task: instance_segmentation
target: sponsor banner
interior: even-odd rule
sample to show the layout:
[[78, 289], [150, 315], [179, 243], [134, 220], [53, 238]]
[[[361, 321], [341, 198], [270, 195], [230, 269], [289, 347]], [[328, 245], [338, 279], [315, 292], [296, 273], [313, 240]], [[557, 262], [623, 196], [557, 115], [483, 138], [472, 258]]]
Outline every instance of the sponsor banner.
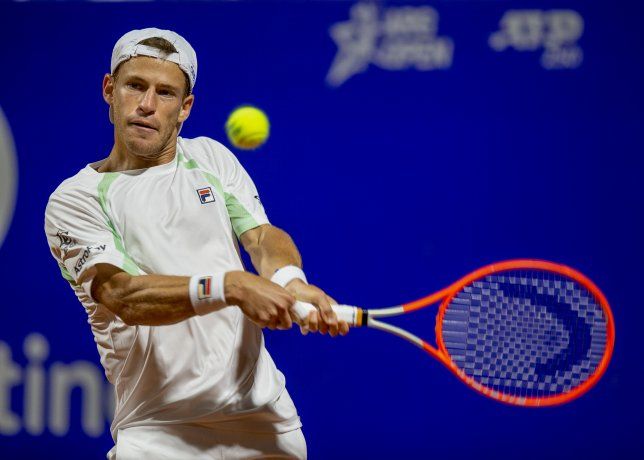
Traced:
[[[621, 8], [573, 0], [528, 8], [520, 1], [427, 1], [416, 0], [308, 2], [290, 1], [191, 2], [188, 12], [181, 2], [115, 5], [67, 2], [0, 3], [7, 69], [0, 77], [0, 213], [0, 310], [0, 458], [103, 458], [113, 444], [109, 431], [114, 389], [106, 382], [85, 310], [64, 278], [70, 281], [111, 247], [113, 240], [87, 241], [60, 222], [50, 248], [42, 227], [48, 197], [61, 182], [109, 153], [113, 136], [100, 90], [115, 40], [130, 28], [154, 25], [177, 30], [194, 45], [201, 67], [195, 105], [182, 133], [187, 139], [205, 135], [228, 145], [224, 125], [229, 112], [243, 103], [257, 105], [268, 113], [275, 134], [262, 149], [250, 152], [231, 149], [257, 186], [270, 221], [291, 234], [314, 283], [342, 303], [361, 303], [366, 307], [407, 301], [441, 288], [476, 267], [502, 259], [520, 257], [548, 258], [578, 268], [604, 289], [621, 320], [615, 358], [601, 382], [576, 405], [591, 408], [595, 418], [580, 417], [574, 407], [553, 408], [547, 424], [535, 425], [535, 412], [501, 413], [506, 409], [478, 397], [413, 349], [368, 331], [352, 331], [347, 338], [301, 337], [297, 331], [265, 331], [264, 338], [300, 414], [311, 458], [336, 458], [340, 447], [345, 458], [465, 458], [485, 452], [492, 458], [504, 458], [525, 448], [522, 436], [506, 436], [500, 448], [497, 434], [536, 431], [539, 438], [568, 433], [532, 449], [533, 458], [551, 458], [553, 449], [571, 453], [570, 439], [610, 439], [615, 442], [593, 448], [594, 456], [611, 459], [613, 443], [633, 453], [638, 416], [619, 383], [628, 379], [615, 364], [641, 359], [637, 350], [618, 344], [644, 321], [636, 290], [621, 289], [641, 261], [642, 208], [642, 60], [638, 58], [643, 5]], [[187, 185], [192, 205], [225, 209], [211, 184], [197, 171], [200, 183]], [[399, 389], [392, 407], [344, 411], [341, 424], [330, 407], [365, 407], [387, 389]], [[383, 443], [327, 443], [326, 439], [340, 439], [350, 425], [357, 440], [382, 432], [392, 438]], [[477, 427], [465, 443], [459, 430], [447, 433], [443, 426], [456, 426], [467, 418]], [[213, 298], [215, 285], [206, 277], [197, 287], [201, 299]], [[433, 330], [433, 316], [410, 318], [419, 332]], [[327, 392], [339, 378], [344, 386], [366, 388], [365, 392]], [[391, 417], [406, 420], [405, 431], [389, 433], [386, 426]], [[428, 383], [423, 396], [403, 390], [416, 381]], [[608, 426], [595, 423], [619, 413], [621, 422]], [[444, 443], [426, 442], [428, 432], [441, 433]], [[160, 189], [145, 200], [164, 200], [166, 195]], [[644, 371], [636, 370], [629, 380], [641, 382]], [[225, 191], [235, 180], [231, 177], [221, 180]], [[191, 255], [168, 251], [177, 261]], [[252, 262], [240, 247], [246, 269]], [[66, 263], [59, 268], [51, 251]], [[262, 205], [256, 194], [250, 207]]]

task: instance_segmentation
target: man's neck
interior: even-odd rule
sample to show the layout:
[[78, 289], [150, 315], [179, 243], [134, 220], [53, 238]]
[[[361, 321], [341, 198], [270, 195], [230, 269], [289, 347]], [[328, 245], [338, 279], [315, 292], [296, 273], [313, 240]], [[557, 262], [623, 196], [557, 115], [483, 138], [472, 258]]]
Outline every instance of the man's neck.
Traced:
[[99, 173], [125, 171], [143, 169], [166, 164], [174, 160], [176, 153], [176, 138], [169, 145], [165, 147], [156, 155], [152, 158], [147, 158], [139, 156], [129, 151], [123, 143], [116, 140], [114, 145], [107, 159], [97, 170]]

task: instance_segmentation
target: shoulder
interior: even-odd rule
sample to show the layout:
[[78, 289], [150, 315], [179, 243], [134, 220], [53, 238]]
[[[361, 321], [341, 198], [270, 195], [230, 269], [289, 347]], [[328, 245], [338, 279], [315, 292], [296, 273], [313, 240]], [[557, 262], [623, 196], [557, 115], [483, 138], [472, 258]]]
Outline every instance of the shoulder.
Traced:
[[92, 209], [98, 202], [98, 188], [102, 175], [97, 173], [93, 175], [88, 166], [81, 170], [75, 175], [64, 180], [54, 191], [49, 197], [46, 209], [46, 217], [54, 214], [63, 213], [67, 210], [71, 211], [85, 209]]
[[180, 147], [187, 153], [191, 153], [196, 152], [196, 153], [225, 154], [232, 154], [223, 144], [211, 138], [204, 136], [193, 138], [188, 138], [178, 137], [177, 140]]
[[214, 167], [219, 170], [225, 170], [238, 163], [237, 159], [231, 151], [221, 143], [208, 137], [203, 136], [191, 139], [178, 137], [178, 143], [184, 156], [189, 160], [193, 159], [199, 164], [210, 168]]

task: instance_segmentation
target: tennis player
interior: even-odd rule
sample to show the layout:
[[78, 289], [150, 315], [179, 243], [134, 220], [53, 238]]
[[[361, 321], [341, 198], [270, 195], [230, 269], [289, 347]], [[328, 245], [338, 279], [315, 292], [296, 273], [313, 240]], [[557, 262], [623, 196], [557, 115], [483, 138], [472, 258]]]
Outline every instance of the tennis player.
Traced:
[[[107, 457], [121, 459], [306, 458], [306, 446], [297, 412], [285, 386], [285, 381], [264, 346], [261, 328], [288, 329], [293, 325], [292, 307], [296, 299], [311, 302], [318, 308], [300, 323], [303, 332], [318, 331], [334, 336], [348, 333], [348, 324], [338, 321], [330, 306], [334, 301], [317, 287], [307, 284], [298, 250], [287, 233], [270, 225], [252, 180], [231, 152], [215, 141], [205, 137], [187, 139], [177, 136], [193, 107], [197, 64], [196, 53], [187, 41], [170, 30], [148, 29], [129, 31], [114, 45], [110, 73], [103, 78], [103, 93], [114, 128], [114, 144], [108, 158], [89, 165], [62, 183], [51, 196], [46, 211], [45, 228], [51, 251], [87, 313], [105, 372], [116, 391], [116, 409], [111, 431], [116, 444]], [[245, 271], [240, 257], [238, 240], [250, 256], [260, 277]]]

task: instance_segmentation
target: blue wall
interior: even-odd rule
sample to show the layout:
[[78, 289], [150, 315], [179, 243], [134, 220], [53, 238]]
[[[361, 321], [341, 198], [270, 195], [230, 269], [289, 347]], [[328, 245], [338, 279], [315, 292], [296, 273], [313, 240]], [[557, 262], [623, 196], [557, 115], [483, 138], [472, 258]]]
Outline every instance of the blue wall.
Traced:
[[[535, 257], [568, 264], [587, 274], [602, 288], [614, 308], [617, 336], [615, 355], [606, 375], [588, 395], [564, 407], [530, 410], [504, 406], [473, 393], [433, 360], [401, 340], [375, 331], [355, 330], [347, 338], [301, 337], [297, 331], [265, 333], [268, 347], [281, 370], [302, 417], [311, 459], [342, 458], [632, 458], [644, 452], [641, 387], [644, 365], [640, 341], [644, 312], [637, 292], [642, 282], [644, 186], [644, 89], [642, 6], [633, 2], [530, 1], [380, 2], [376, 20], [357, 30], [379, 32], [361, 55], [340, 53], [329, 32], [334, 24], [350, 22], [352, 2], [82, 3], [0, 3], [0, 104], [12, 131], [19, 170], [17, 204], [0, 252], [0, 458], [102, 458], [111, 445], [108, 429], [111, 391], [103, 379], [86, 316], [49, 254], [42, 228], [46, 198], [63, 179], [110, 152], [112, 131], [99, 90], [116, 39], [129, 29], [153, 26], [175, 29], [192, 43], [200, 57], [195, 108], [181, 135], [225, 139], [223, 124], [231, 108], [246, 102], [265, 108], [273, 124], [269, 143], [257, 152], [236, 152], [256, 182], [271, 221], [291, 233], [301, 250], [309, 279], [343, 302], [373, 307], [409, 301], [438, 289], [479, 266], [504, 258]], [[398, 321], [423, 336], [433, 338], [433, 313], [422, 313]], [[67, 401], [65, 379], [85, 379]], [[509, 32], [495, 35], [504, 14]], [[329, 73], [337, 54], [337, 74]], [[46, 389], [44, 400], [38, 401], [39, 388]]]

